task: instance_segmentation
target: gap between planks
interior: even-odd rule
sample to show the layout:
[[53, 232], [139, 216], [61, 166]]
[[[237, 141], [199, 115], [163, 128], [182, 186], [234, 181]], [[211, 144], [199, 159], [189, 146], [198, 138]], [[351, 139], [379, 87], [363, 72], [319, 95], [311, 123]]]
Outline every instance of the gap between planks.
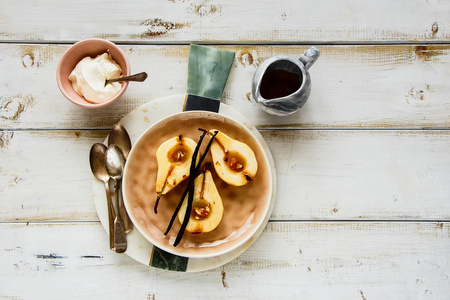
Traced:
[[[191, 44], [195, 44], [207, 46], [265, 46], [269, 47], [274, 46], [306, 46], [310, 45], [319, 46], [391, 46], [396, 45], [400, 46], [405, 45], [405, 46], [414, 45], [450, 45], [450, 40], [435, 40], [431, 41], [425, 40], [397, 41], [370, 41], [366, 42], [356, 41], [333, 41], [325, 42], [309, 41], [295, 42], [291, 41], [269, 42], [238, 42], [240, 41], [233, 42], [189, 41], [181, 42], [177, 41], [171, 42], [166, 41], [160, 42], [157, 41], [153, 42], [134, 42], [130, 41], [110, 40], [119, 46], [137, 46], [141, 45], [143, 46], [147, 45], [152, 46], [188, 46]], [[72, 45], [80, 40], [71, 40], [63, 41], [51, 40], [45, 41], [29, 40], [0, 40], [0, 44], [15, 44], [38, 45]]]
[[[307, 127], [303, 128], [299, 127], [283, 127], [283, 125], [276, 126], [270, 127], [255, 127], [260, 131], [441, 131], [443, 132], [450, 131], [450, 127], [443, 128], [425, 127], [418, 128], [410, 127], [399, 128], [391, 127], [338, 127]], [[68, 132], [73, 131], [108, 131], [112, 129], [108, 127], [94, 128], [10, 128], [4, 127], [6, 128], [0, 128], [0, 132], [4, 131], [7, 132], [43, 132], [64, 131]]]
[[[267, 222], [272, 223], [450, 223], [450, 219], [406, 219], [402, 220], [396, 219], [360, 219], [362, 220], [354, 219], [328, 219], [320, 220], [322, 219], [312, 220], [303, 219], [293, 220], [283, 220], [271, 219]], [[68, 221], [57, 220], [53, 221], [43, 220], [41, 221], [0, 221], [0, 225], [17, 224], [33, 225], [56, 224], [96, 224], [102, 224], [98, 219], [98, 221], [86, 220], [80, 220], [76, 221], [72, 220]]]

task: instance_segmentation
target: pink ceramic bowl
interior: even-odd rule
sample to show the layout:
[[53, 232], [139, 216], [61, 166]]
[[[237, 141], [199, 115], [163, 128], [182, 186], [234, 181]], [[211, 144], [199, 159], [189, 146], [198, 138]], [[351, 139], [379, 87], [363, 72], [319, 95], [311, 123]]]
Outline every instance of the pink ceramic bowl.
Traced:
[[80, 41], [71, 46], [63, 55], [60, 60], [57, 67], [57, 83], [59, 88], [65, 97], [70, 101], [75, 104], [83, 107], [92, 109], [105, 107], [112, 104], [124, 93], [128, 86], [128, 82], [122, 82], [122, 89], [113, 98], [105, 102], [98, 104], [91, 103], [87, 101], [82, 97], [73, 89], [72, 84], [68, 77], [79, 61], [88, 56], [93, 58], [108, 51], [112, 57], [113, 60], [119, 64], [122, 70], [122, 75], [127, 76], [131, 74], [129, 62], [125, 54], [118, 46], [111, 42], [106, 40], [93, 38]]

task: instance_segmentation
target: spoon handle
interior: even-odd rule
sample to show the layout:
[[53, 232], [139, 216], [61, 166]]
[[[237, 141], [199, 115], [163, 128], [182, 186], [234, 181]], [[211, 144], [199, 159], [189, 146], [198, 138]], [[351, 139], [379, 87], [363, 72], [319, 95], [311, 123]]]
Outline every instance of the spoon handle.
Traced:
[[127, 242], [124, 224], [120, 213], [119, 189], [119, 185], [118, 180], [115, 180], [116, 204], [118, 212], [116, 213], [116, 217], [114, 221], [114, 247], [116, 252], [118, 253], [122, 253], [126, 251], [127, 247]]
[[115, 213], [111, 197], [111, 195], [108, 180], [103, 183], [105, 184], [105, 188], [107, 200], [107, 206], [109, 225], [109, 233], [110, 249], [114, 249], [114, 225]]
[[148, 76], [146, 72], [143, 72], [132, 75], [123, 77], [116, 78], [106, 80], [105, 85], [109, 83], [115, 82], [130, 81], [134, 81], [143, 82], [147, 77]]
[[119, 181], [120, 199], [120, 206], [119, 211], [123, 220], [125, 228], [125, 232], [128, 233], [133, 229], [133, 224], [127, 212], [123, 201], [123, 197], [121, 181]]

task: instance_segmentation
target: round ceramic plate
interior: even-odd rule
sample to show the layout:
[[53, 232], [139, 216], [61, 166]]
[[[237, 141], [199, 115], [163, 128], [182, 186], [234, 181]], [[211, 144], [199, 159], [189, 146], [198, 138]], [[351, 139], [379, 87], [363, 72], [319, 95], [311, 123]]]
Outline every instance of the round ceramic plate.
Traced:
[[[122, 184], [125, 206], [135, 226], [149, 241], [160, 249], [173, 254], [193, 258], [206, 258], [222, 255], [237, 248], [251, 238], [263, 222], [269, 208], [271, 193], [271, 174], [268, 159], [259, 142], [245, 126], [222, 114], [208, 111], [185, 111], [170, 116], [151, 126], [145, 132], [134, 145], [126, 163]], [[173, 214], [190, 180], [180, 180], [175, 188], [161, 197], [156, 214], [154, 210], [157, 199], [156, 189], [157, 175], [160, 170], [156, 156], [157, 148], [168, 140], [178, 136], [191, 139], [195, 144], [202, 133], [199, 128], [218, 130], [238, 141], [245, 142], [254, 152], [257, 162], [257, 174], [250, 183], [240, 186], [233, 186], [220, 179], [214, 167], [221, 163], [212, 159], [211, 152], [206, 152], [206, 146], [210, 138], [206, 137], [201, 145], [199, 153], [206, 155], [202, 165], [205, 167], [209, 165], [214, 184], [220, 196], [224, 212], [219, 224], [214, 230], [200, 234], [185, 231], [179, 245], [173, 246], [174, 242], [180, 231], [181, 220], [176, 221], [169, 232], [165, 234]], [[202, 227], [204, 223], [200, 223], [196, 230]], [[212, 209], [211, 218], [216, 210]], [[241, 153], [244, 157], [248, 154]]]
[[[249, 248], [258, 237], [264, 229], [272, 212], [275, 200], [276, 188], [275, 168], [272, 156], [268, 147], [264, 140], [256, 128], [250, 124], [248, 120], [235, 110], [229, 106], [221, 103], [219, 113], [236, 121], [245, 126], [262, 147], [269, 165], [268, 170], [270, 177], [272, 187], [268, 207], [262, 223], [254, 232], [252, 236], [242, 245], [230, 252], [217, 256], [206, 258], [188, 258], [176, 256], [160, 250], [147, 241], [137, 229], [132, 230], [127, 236], [128, 246], [126, 254], [138, 262], [158, 268], [176, 271], [192, 272], [209, 270], [220, 266], [232, 260]], [[185, 98], [185, 95], [176, 95], [155, 100], [147, 103], [134, 110], [124, 117], [120, 122], [126, 129], [130, 136], [133, 146], [140, 136], [150, 127], [159, 121], [167, 117], [178, 113], [182, 111]], [[108, 220], [106, 200], [106, 196], [103, 182], [99, 181], [93, 176], [93, 196], [97, 212], [101, 222], [106, 232], [108, 232]]]

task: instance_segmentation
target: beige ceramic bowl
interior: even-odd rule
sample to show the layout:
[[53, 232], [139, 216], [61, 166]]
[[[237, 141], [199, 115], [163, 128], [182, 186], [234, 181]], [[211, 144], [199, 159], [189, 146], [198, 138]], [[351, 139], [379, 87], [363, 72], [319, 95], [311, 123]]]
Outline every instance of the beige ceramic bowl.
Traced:
[[[272, 191], [272, 179], [268, 159], [261, 145], [246, 127], [231, 118], [219, 114], [208, 112], [193, 111], [179, 113], [168, 117], [158, 122], [146, 130], [133, 146], [126, 163], [122, 185], [125, 205], [134, 224], [141, 234], [154, 245], [167, 252], [184, 257], [201, 258], [221, 256], [241, 246], [251, 239], [263, 223], [268, 212]], [[231, 186], [220, 179], [212, 168], [213, 179], [221, 197], [224, 207], [223, 219], [217, 228], [207, 233], [194, 234], [185, 232], [179, 245], [175, 248], [173, 244], [181, 225], [177, 218], [167, 236], [163, 235], [186, 187], [188, 180], [183, 181], [175, 188], [160, 199], [157, 215], [154, 211], [154, 207], [157, 195], [155, 191], [156, 176], [158, 167], [155, 153], [160, 144], [168, 139], [180, 134], [193, 139], [197, 142], [201, 133], [197, 128], [217, 129], [238, 140], [247, 143], [255, 153], [258, 163], [258, 171], [253, 181], [245, 186], [237, 187]], [[204, 152], [209, 139], [206, 137], [201, 146], [200, 151]], [[208, 154], [204, 162], [212, 162], [211, 154]]]
[[65, 97], [70, 101], [75, 104], [83, 107], [92, 109], [105, 107], [113, 103], [124, 93], [128, 86], [128, 82], [122, 82], [122, 89], [113, 98], [105, 102], [98, 104], [91, 103], [87, 101], [82, 97], [73, 89], [71, 81], [68, 78], [70, 74], [77, 64], [84, 58], [89, 56], [93, 58], [108, 51], [115, 62], [119, 64], [122, 70], [122, 75], [127, 76], [131, 74], [129, 62], [124, 52], [115, 44], [109, 41], [101, 39], [87, 39], [78, 42], [73, 45], [64, 53], [59, 62], [57, 68], [57, 83], [59, 88]]

